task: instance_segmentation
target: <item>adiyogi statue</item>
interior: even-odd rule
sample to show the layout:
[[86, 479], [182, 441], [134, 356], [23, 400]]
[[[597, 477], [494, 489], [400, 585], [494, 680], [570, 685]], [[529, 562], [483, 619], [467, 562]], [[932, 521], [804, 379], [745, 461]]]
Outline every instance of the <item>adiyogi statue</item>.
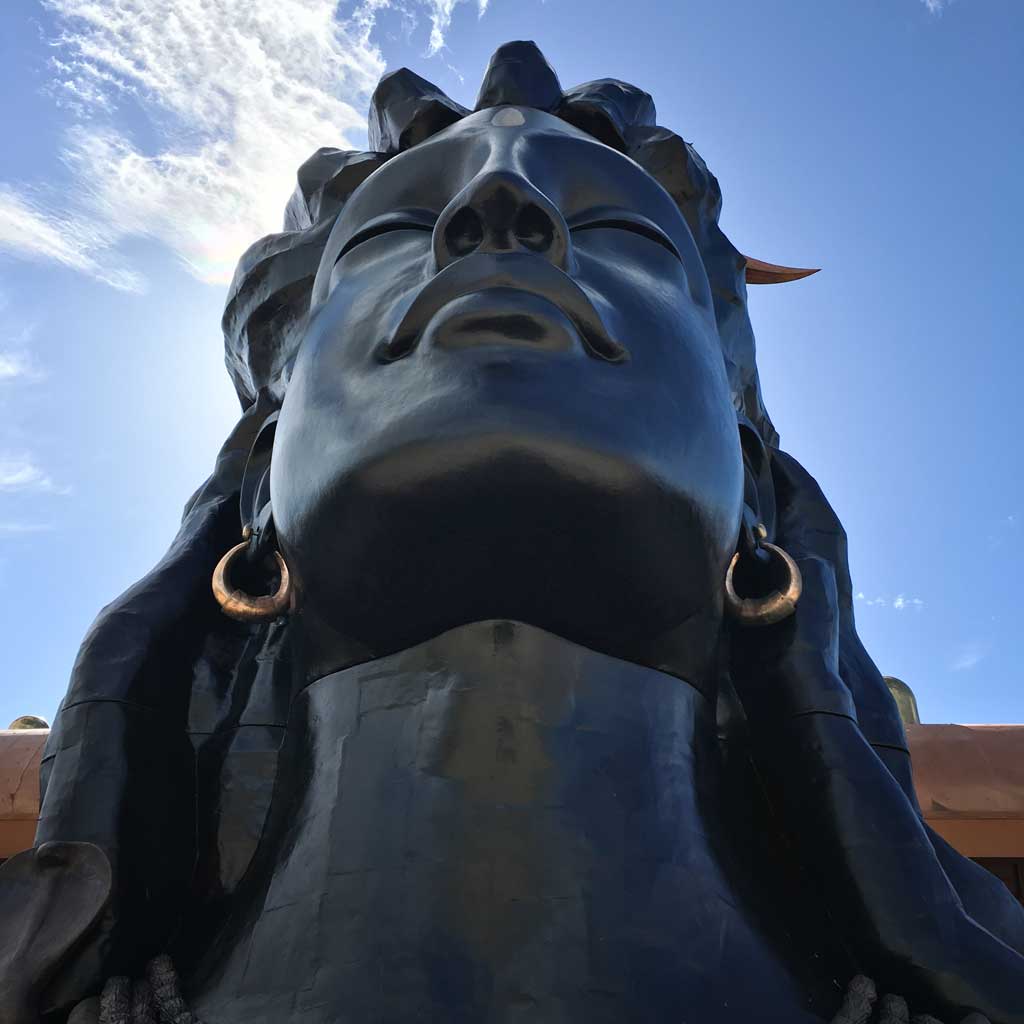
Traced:
[[1024, 910], [994, 877], [953, 851], [922, 822], [895, 703], [856, 634], [843, 528], [813, 479], [780, 445], [760, 393], [745, 286], [808, 274], [744, 257], [719, 229], [720, 187], [692, 146], [658, 124], [650, 95], [607, 78], [565, 90], [533, 43], [511, 42], [494, 54], [472, 112], [406, 69], [384, 77], [371, 100], [368, 153], [321, 149], [302, 165], [281, 233], [258, 240], [241, 258], [224, 313], [227, 365], [243, 411], [164, 560], [100, 615], [85, 640], [46, 750], [38, 841], [0, 872], [0, 1020], [3, 1024], [197, 1022], [204, 1024], [735, 1024], [929, 1020], [1024, 1023]]

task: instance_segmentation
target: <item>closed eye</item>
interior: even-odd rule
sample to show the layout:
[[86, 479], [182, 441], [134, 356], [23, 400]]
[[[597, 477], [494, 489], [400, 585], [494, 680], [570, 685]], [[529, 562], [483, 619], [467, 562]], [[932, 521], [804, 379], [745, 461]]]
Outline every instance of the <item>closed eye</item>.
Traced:
[[665, 233], [655, 225], [645, 219], [611, 215], [586, 220], [581, 223], [570, 224], [570, 229], [574, 232], [590, 230], [600, 228], [609, 228], [629, 231], [652, 240], [666, 249], [682, 263], [682, 259], [676, 247]]
[[371, 221], [349, 238], [337, 255], [336, 262], [359, 245], [371, 239], [392, 231], [413, 230], [432, 232], [437, 218], [428, 211], [411, 210], [409, 211], [400, 211], [377, 218]]

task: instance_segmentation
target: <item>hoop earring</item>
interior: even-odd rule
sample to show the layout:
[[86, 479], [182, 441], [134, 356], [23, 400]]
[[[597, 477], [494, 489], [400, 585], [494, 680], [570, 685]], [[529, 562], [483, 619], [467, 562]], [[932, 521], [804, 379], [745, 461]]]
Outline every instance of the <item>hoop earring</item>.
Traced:
[[273, 553], [280, 579], [277, 590], [272, 595], [254, 596], [239, 589], [231, 583], [231, 571], [237, 559], [248, 547], [248, 538], [230, 549], [219, 561], [212, 576], [212, 588], [214, 596], [224, 614], [235, 620], [250, 623], [272, 620], [289, 611], [292, 605], [293, 589], [289, 570], [281, 554], [275, 549]]
[[[735, 553], [730, 562], [725, 579], [725, 604], [728, 614], [741, 625], [747, 627], [767, 626], [784, 620], [793, 614], [802, 592], [802, 577], [798, 566], [791, 556], [779, 547], [761, 540], [759, 546], [769, 554], [776, 570], [780, 569], [786, 574], [783, 584], [764, 596], [755, 598], [742, 598], [735, 592], [734, 573], [740, 559], [740, 552]], [[762, 536], [763, 526], [757, 531], [759, 540]]]

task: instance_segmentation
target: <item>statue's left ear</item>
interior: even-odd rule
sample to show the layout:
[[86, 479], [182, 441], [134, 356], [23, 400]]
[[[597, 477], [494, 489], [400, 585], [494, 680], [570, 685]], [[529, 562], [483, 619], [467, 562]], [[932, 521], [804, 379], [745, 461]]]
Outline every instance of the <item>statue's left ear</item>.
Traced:
[[243, 476], [240, 492], [240, 517], [243, 528], [251, 527], [253, 551], [272, 548], [275, 542], [270, 495], [270, 467], [279, 411], [273, 411], [264, 421], [253, 443]]
[[776, 517], [775, 490], [771, 470], [770, 450], [752, 424], [741, 415], [738, 423], [744, 466], [744, 493], [745, 517], [752, 518], [755, 523], [762, 523], [767, 531], [767, 539], [771, 540], [775, 537]]
[[[278, 549], [270, 496], [270, 468], [279, 410], [274, 409], [261, 422], [249, 452], [239, 490], [239, 511], [243, 539], [224, 553], [214, 570], [211, 582], [214, 596], [224, 613], [231, 618], [248, 623], [266, 622], [288, 613], [296, 607], [296, 594], [286, 562]], [[269, 594], [266, 585], [269, 577], [271, 582]]]

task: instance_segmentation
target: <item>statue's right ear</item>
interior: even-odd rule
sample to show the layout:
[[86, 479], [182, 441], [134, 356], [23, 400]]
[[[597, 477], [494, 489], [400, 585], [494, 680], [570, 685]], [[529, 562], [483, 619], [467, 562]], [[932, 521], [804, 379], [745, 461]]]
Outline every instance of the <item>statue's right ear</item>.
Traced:
[[764, 524], [768, 538], [774, 537], [776, 524], [776, 506], [774, 485], [771, 473], [771, 461], [770, 450], [755, 427], [745, 417], [739, 416], [738, 423], [744, 467], [744, 503], [754, 521]]
[[252, 529], [254, 551], [274, 544], [272, 513], [270, 497], [270, 470], [274, 441], [280, 410], [275, 410], [266, 417], [253, 442], [243, 476], [240, 492], [240, 518], [243, 529], [248, 527]]

